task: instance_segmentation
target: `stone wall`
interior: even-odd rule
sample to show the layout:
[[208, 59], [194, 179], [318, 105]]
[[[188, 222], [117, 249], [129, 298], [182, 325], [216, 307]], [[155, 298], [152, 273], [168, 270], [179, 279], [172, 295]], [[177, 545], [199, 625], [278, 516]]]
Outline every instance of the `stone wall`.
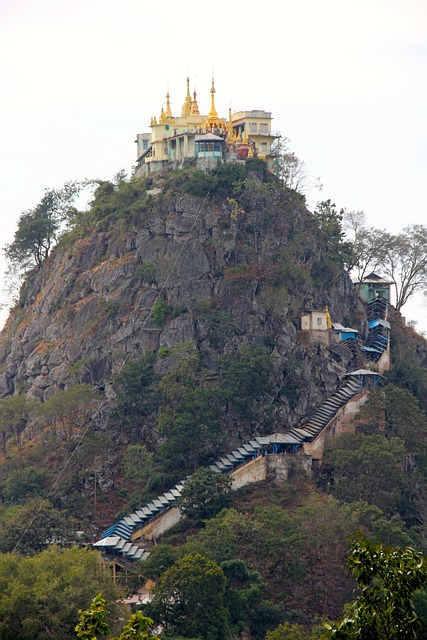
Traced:
[[311, 472], [312, 458], [308, 455], [295, 456], [290, 454], [289, 455], [277, 454], [270, 454], [266, 456], [267, 466], [267, 474], [268, 478], [277, 483], [284, 482], [291, 480], [294, 475], [303, 473], [310, 476]]
[[340, 408], [336, 415], [313, 442], [303, 442], [303, 454], [311, 457], [313, 461], [321, 461], [323, 457], [323, 453], [326, 440], [329, 437], [340, 435], [343, 433], [354, 432], [354, 426], [353, 422], [355, 416], [367, 399], [368, 390], [365, 388], [362, 392], [354, 396], [347, 404]]

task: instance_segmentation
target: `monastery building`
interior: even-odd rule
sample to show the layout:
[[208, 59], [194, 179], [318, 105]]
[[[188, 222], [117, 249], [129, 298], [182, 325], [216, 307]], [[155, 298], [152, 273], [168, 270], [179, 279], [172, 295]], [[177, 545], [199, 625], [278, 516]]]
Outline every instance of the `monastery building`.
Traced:
[[178, 168], [192, 164], [203, 170], [210, 170], [225, 162], [243, 162], [248, 158], [255, 156], [264, 159], [273, 171], [275, 167], [275, 156], [272, 146], [273, 142], [280, 137], [280, 133], [273, 133], [271, 129], [272, 113], [262, 110], [240, 111], [233, 114], [229, 111], [228, 118], [219, 117], [215, 105], [215, 88], [213, 78], [210, 93], [210, 109], [207, 115], [201, 115], [195, 91], [190, 95], [190, 81], [187, 77], [187, 91], [181, 110], [181, 115], [172, 115], [169, 91], [166, 95], [166, 107], [162, 108], [158, 119], [152, 116], [150, 124], [151, 132], [137, 134], [137, 159], [135, 175], [146, 175], [151, 172], [157, 172], [167, 167]]

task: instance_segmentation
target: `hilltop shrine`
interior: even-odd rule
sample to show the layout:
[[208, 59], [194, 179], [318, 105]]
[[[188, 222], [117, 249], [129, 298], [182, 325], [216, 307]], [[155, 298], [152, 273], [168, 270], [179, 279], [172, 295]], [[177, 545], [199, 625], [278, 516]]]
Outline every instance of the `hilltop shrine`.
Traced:
[[206, 116], [200, 113], [196, 91], [190, 94], [190, 81], [187, 77], [187, 90], [180, 115], [172, 115], [169, 91], [166, 95], [166, 103], [158, 118], [152, 117], [150, 123], [151, 132], [137, 134], [137, 158], [135, 174], [143, 176], [153, 172], [158, 172], [167, 167], [181, 168], [187, 164], [193, 164], [203, 170], [210, 170], [225, 162], [243, 162], [248, 158], [257, 156], [265, 160], [271, 169], [274, 169], [275, 156], [272, 147], [273, 142], [281, 136], [271, 131], [272, 113], [262, 110], [239, 111], [232, 114], [230, 107], [227, 119], [218, 115], [215, 105], [215, 87], [213, 78], [210, 91], [210, 108]]

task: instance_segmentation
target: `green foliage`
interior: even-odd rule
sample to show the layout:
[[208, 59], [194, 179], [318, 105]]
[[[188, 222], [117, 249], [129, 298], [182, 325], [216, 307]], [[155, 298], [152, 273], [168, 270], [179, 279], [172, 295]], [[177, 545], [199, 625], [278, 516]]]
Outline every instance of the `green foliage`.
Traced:
[[77, 535], [78, 523], [65, 513], [55, 509], [49, 501], [38, 496], [29, 500], [23, 505], [13, 507], [6, 510], [0, 516], [0, 552], [7, 552], [16, 551], [27, 554], [33, 554], [42, 551], [49, 544], [55, 543], [62, 544], [71, 544], [77, 542]]
[[312, 635], [308, 635], [303, 626], [298, 624], [292, 624], [285, 622], [272, 631], [268, 631], [266, 635], [266, 640], [311, 640]]
[[217, 513], [223, 508], [229, 506], [231, 501], [231, 488], [232, 480], [230, 476], [214, 472], [209, 469], [201, 469], [197, 471], [185, 482], [178, 505], [181, 512], [188, 517], [198, 520], [210, 518]]
[[20, 446], [21, 442], [21, 435], [31, 417], [35, 415], [39, 402], [26, 396], [10, 396], [0, 400], [0, 436], [2, 440], [2, 448], [5, 454], [9, 435], [14, 435], [17, 445]]
[[141, 508], [141, 498], [149, 480], [154, 464], [154, 457], [153, 453], [149, 452], [144, 445], [129, 445], [124, 457], [125, 469], [125, 476], [136, 485], [138, 496], [138, 507]]
[[162, 327], [165, 323], [172, 315], [172, 306], [168, 303], [162, 298], [158, 298], [151, 310], [151, 314], [153, 321], [157, 326]]
[[128, 362], [114, 382], [114, 387], [117, 393], [117, 405], [113, 412], [113, 417], [119, 420], [121, 427], [126, 430], [136, 433], [140, 433], [145, 421], [157, 408], [159, 399], [159, 394], [156, 387], [157, 377], [154, 371], [155, 354], [149, 354], [133, 362]]
[[[105, 609], [106, 601], [102, 596], [102, 594], [98, 594], [91, 602], [89, 609], [85, 610], [79, 610], [79, 622], [75, 628], [76, 637], [82, 640], [98, 640], [99, 635], [106, 635], [111, 633], [111, 629], [105, 620], [106, 616], [110, 613]], [[153, 640], [160, 640], [150, 632], [154, 623], [151, 619], [145, 616], [138, 610], [136, 613], [132, 614], [128, 621], [123, 627], [121, 635], [112, 640], [130, 640], [140, 638], [153, 638]]]
[[244, 561], [236, 559], [223, 562], [220, 566], [224, 573], [226, 579], [225, 598], [225, 603], [227, 608], [230, 625], [236, 634], [244, 630], [249, 621], [257, 617], [257, 608], [260, 602], [265, 585], [262, 581], [259, 573], [249, 569]]
[[115, 621], [121, 609], [116, 603], [119, 595], [97, 552], [77, 548], [63, 549], [52, 547], [32, 557], [25, 557], [14, 554], [0, 554], [0, 637], [5, 640], [69, 640], [73, 635], [74, 628], [78, 620], [78, 609], [84, 607], [101, 588], [105, 596]]
[[40, 492], [41, 487], [43, 480], [43, 475], [35, 468], [30, 466], [20, 469], [16, 469], [9, 474], [3, 486], [3, 497], [6, 502], [19, 503], [24, 501], [29, 497]]
[[106, 601], [102, 596], [102, 594], [98, 594], [91, 602], [89, 609], [78, 611], [79, 617], [79, 623], [76, 625], [75, 630], [76, 636], [82, 640], [95, 640], [100, 635], [106, 635], [111, 633], [111, 629], [105, 620], [105, 619], [109, 612], [105, 609]]
[[44, 195], [35, 208], [22, 213], [19, 218], [13, 242], [4, 249], [6, 257], [11, 264], [16, 266], [21, 270], [25, 270], [33, 266], [40, 266], [48, 256], [51, 248], [56, 241], [62, 225], [67, 222], [72, 205], [80, 190], [81, 186], [76, 182], [69, 182], [61, 189], [46, 189]]
[[360, 430], [370, 433], [376, 433], [383, 432], [387, 438], [398, 437], [402, 440], [408, 453], [420, 457], [426, 454], [427, 438], [427, 417], [421, 409], [417, 400], [408, 390], [389, 384], [384, 388], [378, 389], [372, 392], [356, 418], [356, 424]]
[[224, 640], [227, 636], [227, 611], [224, 603], [225, 589], [225, 575], [218, 565], [200, 554], [189, 554], [184, 556], [162, 574], [154, 590], [154, 596], [150, 608], [156, 621], [163, 625], [167, 633], [181, 635], [188, 638], [194, 638], [199, 637], [208, 640]]
[[380, 543], [375, 544], [360, 536], [358, 540], [352, 544], [352, 551], [348, 561], [349, 567], [356, 579], [362, 593], [347, 608], [344, 618], [336, 624], [326, 625], [328, 632], [326, 637], [331, 639], [392, 640], [416, 639], [416, 631], [420, 625], [415, 612], [413, 602], [416, 592], [427, 585], [427, 565], [424, 557], [409, 547], [405, 549], [388, 547]]
[[344, 210], [338, 212], [335, 205], [329, 200], [325, 200], [317, 204], [316, 209], [313, 215], [318, 225], [320, 233], [318, 240], [321, 253], [320, 257], [313, 269], [318, 278], [326, 275], [329, 270], [333, 275], [340, 269], [352, 263], [353, 257], [353, 252], [351, 243], [344, 240], [345, 236], [342, 225], [343, 216]]
[[244, 420], [254, 419], [256, 415], [256, 403], [270, 391], [272, 384], [272, 363], [269, 353], [264, 349], [245, 346], [238, 351], [223, 356], [220, 361], [220, 367], [223, 371], [221, 385], [225, 398], [237, 411], [240, 418]]
[[135, 276], [139, 278], [143, 281], [149, 284], [153, 284], [155, 282], [156, 272], [156, 265], [150, 261], [146, 263], [138, 265], [135, 270]]
[[50, 397], [45, 403], [38, 405], [38, 414], [45, 423], [52, 425], [55, 431], [60, 430], [62, 436], [69, 439], [72, 435], [73, 426], [82, 426], [87, 418], [87, 414], [93, 406], [96, 396], [91, 385], [87, 384], [78, 384], [63, 390], [58, 391], [55, 395]]
[[347, 502], [361, 500], [377, 506], [389, 516], [398, 513], [400, 500], [405, 488], [405, 479], [402, 466], [405, 458], [405, 448], [400, 438], [392, 437], [388, 440], [382, 435], [365, 436], [361, 434], [344, 434], [330, 443], [330, 448], [325, 451], [324, 460], [324, 465], [331, 468], [334, 481], [332, 488], [336, 497]]
[[175, 193], [187, 193], [194, 196], [203, 197], [210, 196], [222, 199], [232, 195], [235, 185], [247, 177], [247, 169], [242, 165], [238, 165], [234, 163], [220, 165], [216, 171], [209, 174], [199, 170], [192, 169], [181, 171], [172, 172], [165, 180], [164, 192], [173, 191]]
[[125, 176], [118, 176], [114, 182], [97, 180], [92, 182], [96, 187], [91, 205], [91, 210], [87, 220], [101, 221], [109, 218], [124, 219], [128, 222], [137, 218], [147, 211], [148, 205], [148, 198], [145, 180], [138, 178], [132, 178], [126, 181]]

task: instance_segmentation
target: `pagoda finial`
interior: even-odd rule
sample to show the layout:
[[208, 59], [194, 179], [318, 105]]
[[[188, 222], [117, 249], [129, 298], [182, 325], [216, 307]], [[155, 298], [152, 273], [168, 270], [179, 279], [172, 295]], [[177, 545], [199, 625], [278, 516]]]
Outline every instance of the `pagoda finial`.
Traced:
[[200, 115], [199, 109], [197, 101], [197, 95], [195, 90], [194, 89], [193, 96], [193, 100], [191, 104], [191, 109], [190, 114], [193, 115]]
[[210, 92], [211, 94], [211, 107], [208, 116], [210, 122], [218, 120], [218, 115], [215, 106], [214, 100], [214, 96], [216, 92], [214, 84], [214, 77], [212, 77], [212, 84]]
[[191, 109], [191, 103], [192, 103], [189, 86], [190, 84], [190, 80], [188, 76], [187, 77], [187, 92], [184, 103], [183, 104], [181, 116], [184, 117], [190, 115]]
[[159, 119], [159, 123], [164, 124], [166, 123], [166, 115], [162, 106], [161, 113]]
[[227, 141], [229, 145], [233, 145], [234, 141], [234, 134], [232, 125], [231, 106], [230, 105], [229, 109], [228, 130]]
[[170, 97], [169, 90], [166, 95], [166, 110], [165, 112], [166, 118], [170, 118], [172, 117], [172, 113], [170, 105]]

